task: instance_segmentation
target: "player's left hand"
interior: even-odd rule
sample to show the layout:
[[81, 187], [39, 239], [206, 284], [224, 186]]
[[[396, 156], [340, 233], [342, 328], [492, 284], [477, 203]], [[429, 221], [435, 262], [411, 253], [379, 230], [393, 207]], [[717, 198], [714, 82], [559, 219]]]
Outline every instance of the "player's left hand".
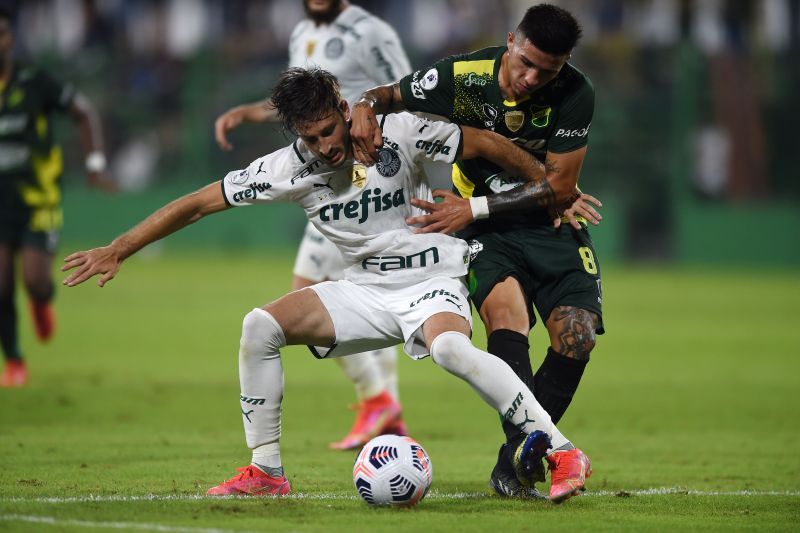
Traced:
[[422, 225], [414, 230], [415, 233], [429, 233], [436, 232], [448, 234], [464, 228], [474, 220], [469, 200], [462, 198], [447, 190], [437, 189], [432, 192], [434, 199], [441, 198], [441, 202], [430, 202], [415, 198], [411, 198], [411, 204], [430, 213], [406, 218], [406, 223], [410, 225]]
[[[584, 229], [577, 219], [580, 216], [593, 225], [599, 225], [602, 217], [591, 204], [598, 208], [602, 207], [602, 203], [596, 198], [582, 192], [574, 201], [570, 207], [563, 211], [562, 216], [566, 217], [571, 226], [578, 230]], [[560, 228], [562, 221], [561, 216], [557, 216], [553, 221], [554, 228]]]

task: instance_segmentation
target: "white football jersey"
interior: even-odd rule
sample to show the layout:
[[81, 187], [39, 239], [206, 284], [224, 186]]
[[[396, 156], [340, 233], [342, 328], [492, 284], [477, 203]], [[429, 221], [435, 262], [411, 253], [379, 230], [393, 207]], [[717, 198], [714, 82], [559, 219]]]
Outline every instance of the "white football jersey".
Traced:
[[378, 163], [369, 168], [350, 160], [335, 170], [316, 157], [299, 139], [291, 145], [256, 160], [245, 169], [229, 172], [222, 181], [223, 195], [230, 206], [238, 206], [275, 201], [287, 201], [299, 204], [317, 229], [338, 247], [346, 263], [345, 278], [355, 283], [402, 283], [417, 282], [431, 276], [461, 277], [467, 273], [469, 253], [466, 242], [442, 233], [415, 234], [405, 221], [406, 217], [423, 213], [409, 203], [412, 197], [433, 201], [423, 164], [427, 160], [453, 164], [462, 138], [460, 128], [454, 124], [422, 119], [408, 113], [400, 113], [383, 116], [384, 145], [379, 151]]
[[343, 97], [352, 105], [368, 89], [396, 81], [411, 72], [411, 66], [397, 33], [390, 25], [358, 6], [350, 5], [331, 23], [318, 26], [308, 18], [302, 21], [294, 28], [289, 45], [289, 66], [306, 68], [316, 66], [330, 72], [338, 79]]

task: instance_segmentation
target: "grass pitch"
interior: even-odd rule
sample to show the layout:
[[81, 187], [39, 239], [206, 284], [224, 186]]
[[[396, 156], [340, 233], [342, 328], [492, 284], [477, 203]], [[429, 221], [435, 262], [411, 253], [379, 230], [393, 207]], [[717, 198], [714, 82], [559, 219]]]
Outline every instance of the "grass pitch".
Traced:
[[[586, 494], [561, 505], [491, 497], [486, 484], [500, 440], [498, 418], [468, 387], [427, 360], [416, 362], [400, 357], [401, 394], [411, 434], [429, 451], [434, 467], [433, 491], [415, 510], [371, 509], [358, 499], [350, 478], [355, 452], [330, 452], [326, 444], [342, 436], [352, 421], [353, 392], [335, 362], [316, 360], [301, 348], [286, 349], [283, 457], [295, 494], [285, 499], [210, 499], [202, 496], [207, 488], [232, 475], [235, 467], [248, 463], [238, 407], [237, 349], [242, 316], [249, 310], [283, 294], [290, 281], [291, 254], [265, 256], [235, 253], [172, 252], [133, 258], [104, 290], [91, 284], [59, 291], [59, 329], [52, 345], [36, 345], [26, 315], [21, 325], [32, 378], [28, 388], [0, 392], [0, 531], [156, 530], [161, 531], [462, 531], [623, 530], [791, 530], [800, 518], [800, 426], [797, 308], [800, 280], [796, 273], [730, 272], [618, 267], [604, 271], [606, 336], [600, 338], [577, 397], [559, 428], [590, 455], [595, 470]], [[534, 369], [544, 355], [547, 344], [540, 324], [531, 341]], [[482, 326], [476, 326], [476, 344], [486, 346]]]

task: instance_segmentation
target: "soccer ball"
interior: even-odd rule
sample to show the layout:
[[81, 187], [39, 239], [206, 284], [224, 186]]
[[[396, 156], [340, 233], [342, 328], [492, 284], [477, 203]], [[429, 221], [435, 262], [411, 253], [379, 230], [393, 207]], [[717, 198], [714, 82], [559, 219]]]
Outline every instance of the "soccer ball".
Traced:
[[412, 438], [393, 435], [382, 435], [374, 438], [364, 445], [355, 462], [353, 470], [353, 478], [355, 487], [360, 496], [370, 505], [389, 505], [409, 507], [417, 504], [427, 493], [432, 482], [432, 465], [428, 455], [419, 443]]

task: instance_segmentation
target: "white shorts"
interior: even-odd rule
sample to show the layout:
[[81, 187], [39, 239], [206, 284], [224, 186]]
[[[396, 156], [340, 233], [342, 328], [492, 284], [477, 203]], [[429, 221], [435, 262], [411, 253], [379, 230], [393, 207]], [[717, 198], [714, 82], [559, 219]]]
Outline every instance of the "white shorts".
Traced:
[[336, 246], [321, 234], [309, 221], [304, 231], [304, 235], [298, 250], [293, 270], [293, 275], [305, 278], [317, 283], [322, 281], [343, 279], [345, 264], [341, 254]]
[[331, 348], [309, 347], [317, 358], [335, 357], [393, 346], [403, 342], [405, 352], [415, 360], [428, 356], [429, 352], [423, 338], [422, 325], [433, 315], [444, 312], [454, 313], [464, 317], [472, 329], [472, 318], [467, 288], [461, 278], [435, 277], [420, 283], [408, 285], [358, 285], [346, 280], [319, 283], [310, 287], [317, 293], [333, 320], [336, 341]]

